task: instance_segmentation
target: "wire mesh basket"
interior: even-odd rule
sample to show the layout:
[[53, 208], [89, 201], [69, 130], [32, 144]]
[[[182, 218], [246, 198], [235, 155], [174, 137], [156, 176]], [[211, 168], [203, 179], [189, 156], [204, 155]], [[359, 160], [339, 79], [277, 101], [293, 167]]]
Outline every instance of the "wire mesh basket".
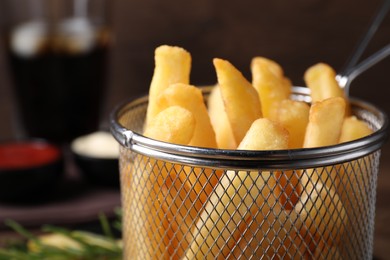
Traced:
[[[121, 145], [120, 152], [121, 194], [122, 198], [124, 253], [126, 259], [371, 259], [373, 254], [373, 243], [376, 189], [381, 146], [386, 141], [387, 119], [385, 114], [374, 106], [359, 100], [351, 99], [353, 114], [368, 123], [375, 131], [372, 135], [354, 141], [327, 147], [304, 149], [269, 151], [246, 151], [213, 149], [176, 145], [153, 140], [142, 136], [148, 101], [146, 96], [119, 107], [111, 115], [112, 133]], [[293, 99], [310, 102], [308, 88], [293, 87]], [[205, 87], [203, 91], [206, 98], [211, 89]]]

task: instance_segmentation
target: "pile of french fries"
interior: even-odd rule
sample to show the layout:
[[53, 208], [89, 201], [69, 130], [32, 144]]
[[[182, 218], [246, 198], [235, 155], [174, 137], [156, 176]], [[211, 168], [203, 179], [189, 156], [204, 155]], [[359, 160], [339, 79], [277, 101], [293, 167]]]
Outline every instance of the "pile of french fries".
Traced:
[[[135, 217], [142, 228], [132, 231], [133, 235], [142, 237], [133, 256], [138, 259], [162, 259], [222, 259], [251, 256], [257, 259], [262, 256], [278, 259], [315, 259], [319, 258], [342, 259], [339, 247], [348, 226], [348, 208], [344, 207], [346, 192], [340, 193], [335, 183], [344, 181], [342, 167], [329, 167], [310, 169], [266, 172], [223, 170], [183, 166], [151, 159], [142, 158], [135, 164], [140, 165], [132, 174], [133, 182], [148, 189], [148, 194], [157, 194], [157, 198], [134, 195], [132, 199]], [[191, 55], [183, 48], [163, 45], [155, 50], [155, 68], [150, 88], [144, 135], [157, 140], [177, 144], [210, 148], [248, 150], [273, 150], [307, 148], [328, 146], [361, 138], [373, 132], [368, 125], [351, 114], [350, 106], [347, 98], [335, 79], [336, 74], [330, 66], [322, 63], [310, 67], [304, 74], [304, 79], [311, 92], [311, 104], [291, 99], [292, 83], [285, 75], [280, 65], [265, 57], [254, 57], [251, 63], [252, 82], [248, 81], [229, 61], [217, 58], [213, 60], [218, 82], [213, 88], [206, 101], [200, 89], [190, 84]], [[142, 207], [159, 210], [142, 211]], [[348, 180], [358, 185], [360, 180]], [[156, 223], [152, 227], [146, 223]]]

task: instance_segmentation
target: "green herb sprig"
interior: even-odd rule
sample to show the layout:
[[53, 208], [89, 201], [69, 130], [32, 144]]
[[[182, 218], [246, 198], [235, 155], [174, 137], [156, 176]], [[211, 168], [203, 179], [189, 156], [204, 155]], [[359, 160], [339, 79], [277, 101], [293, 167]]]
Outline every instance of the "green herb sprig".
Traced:
[[[18, 223], [12, 220], [7, 220], [6, 224], [25, 239], [28, 243], [17, 243], [5, 248], [0, 248], [0, 260], [118, 260], [122, 259], [122, 250], [121, 241], [114, 238], [113, 231], [107, 218], [104, 214], [99, 214], [99, 218], [103, 234], [101, 235], [83, 231], [73, 230], [47, 225], [41, 227], [45, 235], [41, 236], [36, 236], [28, 231]], [[121, 210], [117, 208], [116, 212], [118, 220], [113, 223], [115, 228], [121, 228]]]

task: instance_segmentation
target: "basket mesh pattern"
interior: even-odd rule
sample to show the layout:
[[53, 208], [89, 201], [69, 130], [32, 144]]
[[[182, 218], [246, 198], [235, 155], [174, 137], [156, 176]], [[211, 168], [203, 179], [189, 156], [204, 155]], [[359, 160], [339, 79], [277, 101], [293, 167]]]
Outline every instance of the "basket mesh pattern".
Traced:
[[[196, 168], [154, 159], [122, 148], [120, 166], [121, 164], [122, 202], [124, 214], [124, 236], [125, 254], [128, 259], [303, 259], [368, 259], [372, 257], [377, 171], [379, 160], [379, 152], [342, 164], [313, 169], [268, 171], [263, 170], [243, 171], [212, 168]], [[296, 185], [296, 176], [300, 176], [301, 192]]]
[[[359, 158], [339, 164], [327, 165], [315, 168], [253, 169], [246, 170], [214, 166], [192, 166], [159, 159], [135, 152], [128, 148], [121, 146], [120, 157], [121, 187], [123, 215], [124, 253], [126, 259], [371, 259], [373, 252], [373, 241], [376, 189], [380, 155], [379, 150]], [[141, 133], [145, 116], [145, 104], [141, 103], [133, 106], [120, 115], [118, 120], [121, 125], [137, 133]], [[375, 129], [380, 127], [371, 114], [362, 109], [354, 111]]]

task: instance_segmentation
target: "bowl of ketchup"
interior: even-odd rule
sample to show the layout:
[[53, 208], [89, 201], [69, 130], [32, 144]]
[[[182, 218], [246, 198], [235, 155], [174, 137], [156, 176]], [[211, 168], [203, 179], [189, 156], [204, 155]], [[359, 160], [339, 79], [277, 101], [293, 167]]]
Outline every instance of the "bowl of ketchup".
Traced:
[[41, 198], [46, 195], [55, 187], [63, 173], [63, 155], [61, 149], [55, 145], [42, 140], [28, 140], [24, 141], [12, 141], [0, 143], [0, 201], [31, 201], [37, 198]]

